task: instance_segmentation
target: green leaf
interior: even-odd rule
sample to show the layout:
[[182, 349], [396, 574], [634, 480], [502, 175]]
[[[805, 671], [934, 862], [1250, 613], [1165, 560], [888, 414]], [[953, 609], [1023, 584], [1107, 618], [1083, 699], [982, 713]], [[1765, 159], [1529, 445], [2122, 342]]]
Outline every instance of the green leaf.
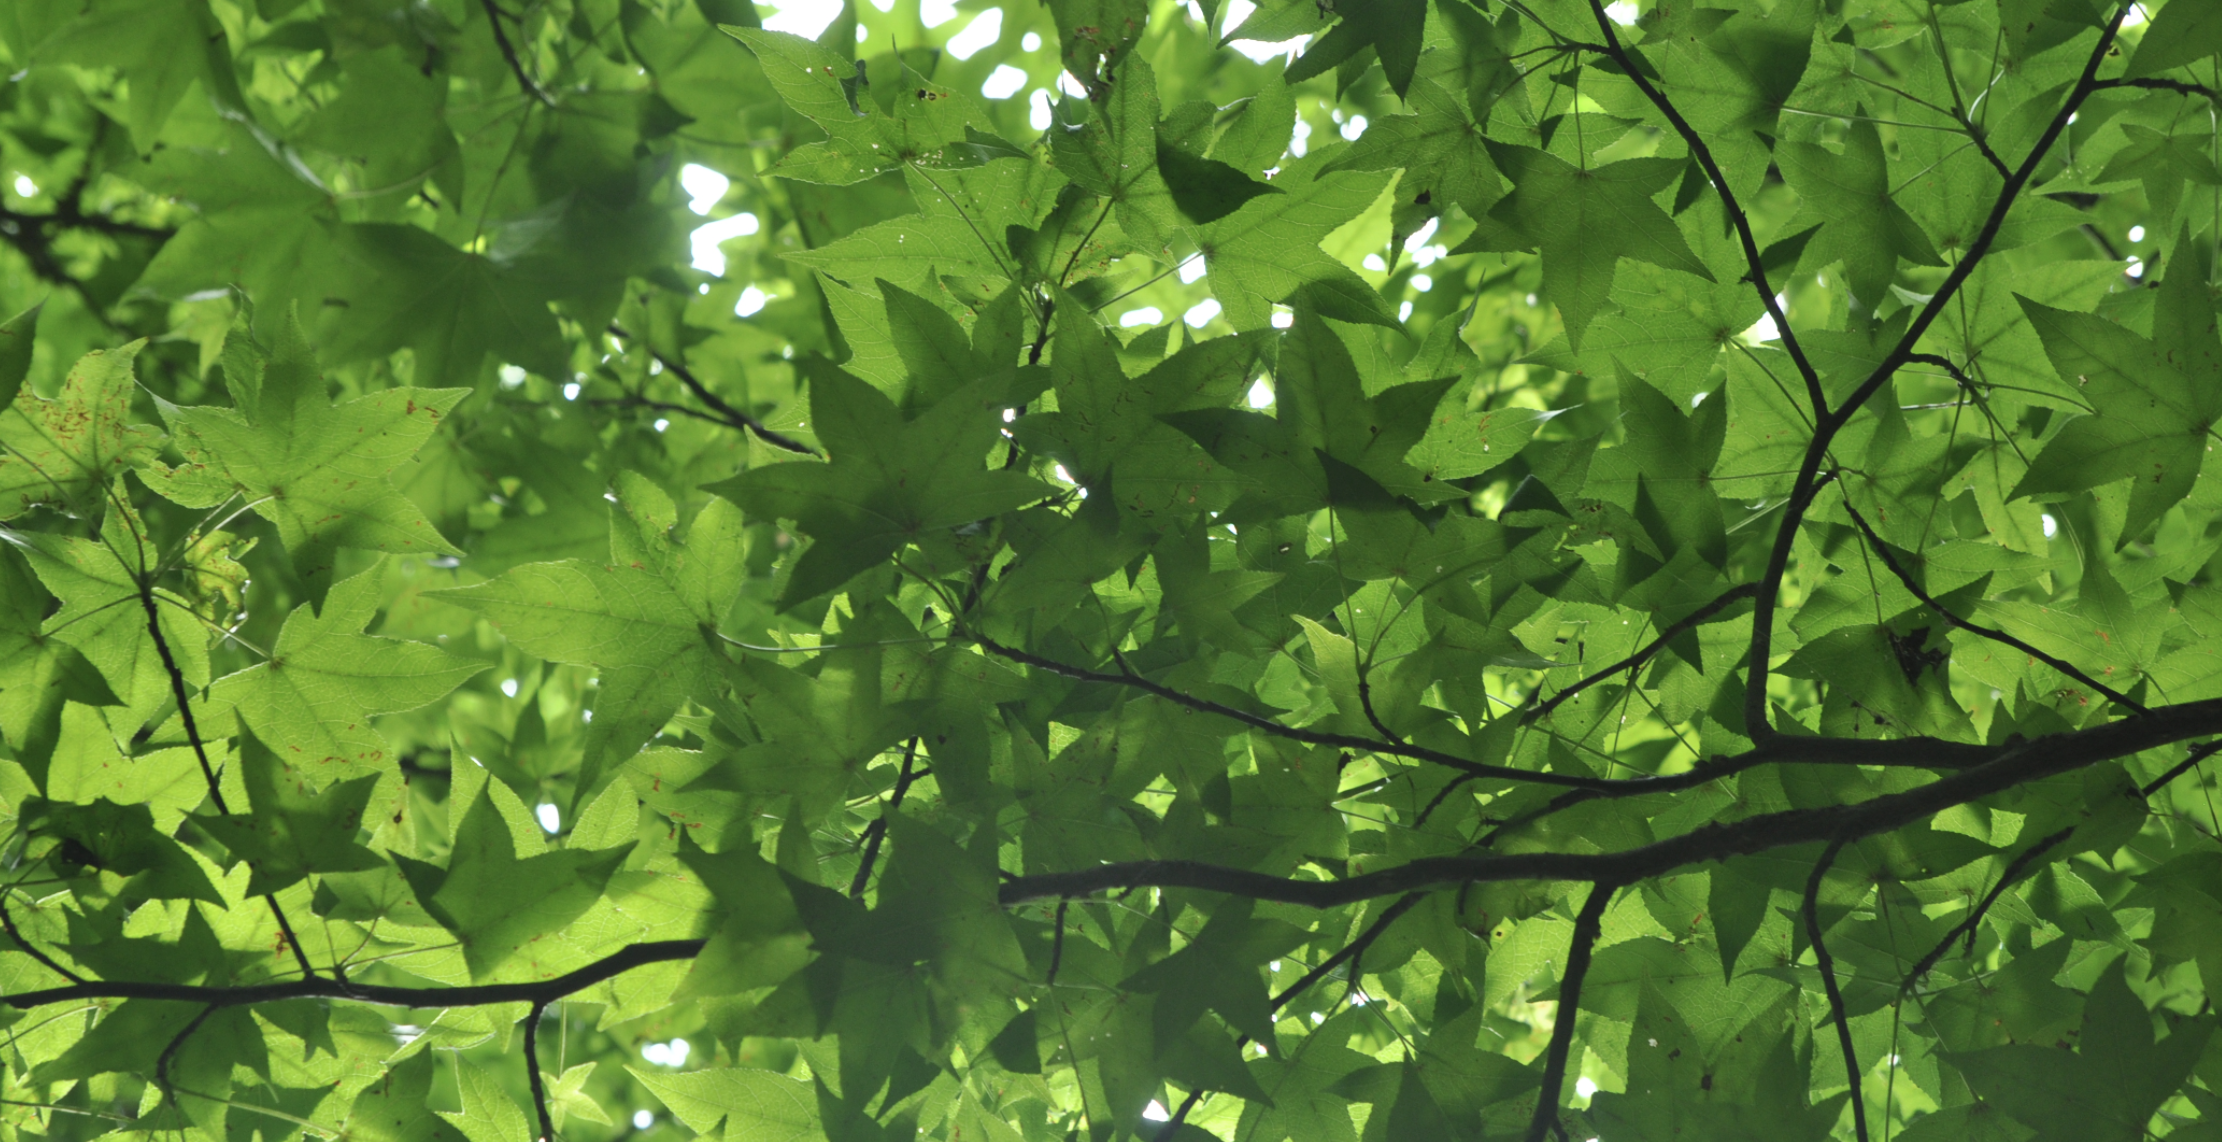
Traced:
[[1490, 142], [1489, 149], [1497, 165], [1514, 183], [1513, 190], [1490, 211], [1490, 217], [1518, 231], [1529, 244], [1542, 247], [1543, 285], [1564, 315], [1569, 342], [1579, 348], [1581, 334], [1604, 307], [1621, 257], [1630, 257], [1711, 280], [1711, 271], [1697, 259], [1670, 217], [1651, 200], [1681, 173], [1681, 165], [1666, 159], [1631, 159], [1585, 170], [1533, 148]]
[[379, 857], [356, 841], [378, 778], [373, 776], [331, 783], [320, 790], [286, 764], [246, 727], [242, 727], [238, 758], [249, 799], [249, 812], [200, 818], [195, 822], [254, 870], [247, 890], [250, 895], [264, 895], [302, 880], [311, 872], [349, 872], [381, 867]]
[[591, 909], [631, 849], [630, 845], [599, 851], [559, 850], [520, 856], [510, 830], [490, 798], [480, 798], [463, 814], [447, 869], [404, 865], [424, 907], [458, 939], [473, 978], [484, 979], [522, 955], [531, 964], [530, 947], [547, 932], [558, 930]]
[[1784, 177], [1800, 197], [1800, 215], [1789, 225], [1793, 230], [1817, 223], [1821, 228], [1805, 249], [1804, 264], [1822, 266], [1841, 260], [1852, 295], [1864, 304], [1880, 304], [1901, 260], [1922, 266], [1942, 264], [1929, 237], [1892, 194], [1892, 178], [1877, 127], [1866, 118], [1854, 121], [1841, 154], [1814, 143], [1785, 143], [1776, 150]]
[[[394, 388], [331, 406], [320, 368], [297, 323], [287, 321], [266, 360], [251, 398], [236, 408], [162, 406], [188, 464], [215, 477], [276, 527], [296, 569], [318, 599], [330, 584], [339, 547], [405, 554], [454, 554], [459, 553], [388, 480], [388, 474], [412, 456], [466, 391]], [[210, 506], [189, 494], [182, 500], [192, 506]]]
[[1012, 510], [1045, 493], [1042, 484], [1018, 472], [986, 469], [982, 460], [994, 436], [1001, 399], [990, 382], [976, 382], [906, 422], [884, 396], [844, 371], [822, 370], [813, 381], [813, 412], [829, 463], [788, 463], [755, 468], [708, 488], [754, 516], [795, 520], [815, 541], [796, 563], [781, 600], [787, 606], [837, 588], [864, 569], [880, 564], [906, 544]]
[[153, 426], [130, 424], [134, 387], [133, 364], [144, 343], [135, 342], [113, 351], [94, 351], [73, 366], [56, 399], [47, 400], [26, 389], [15, 394], [12, 403], [0, 415], [0, 519], [17, 518], [36, 506], [49, 505], [80, 515], [96, 515], [108, 486], [126, 471], [152, 460], [163, 437]]
[[485, 668], [430, 645], [360, 633], [378, 612], [387, 566], [382, 562], [333, 586], [320, 615], [303, 603], [286, 619], [266, 661], [218, 679], [208, 690], [202, 725], [222, 725], [225, 713], [239, 718], [291, 769], [316, 784], [382, 769], [391, 752], [387, 739], [369, 724], [372, 715], [411, 710], [440, 699]]

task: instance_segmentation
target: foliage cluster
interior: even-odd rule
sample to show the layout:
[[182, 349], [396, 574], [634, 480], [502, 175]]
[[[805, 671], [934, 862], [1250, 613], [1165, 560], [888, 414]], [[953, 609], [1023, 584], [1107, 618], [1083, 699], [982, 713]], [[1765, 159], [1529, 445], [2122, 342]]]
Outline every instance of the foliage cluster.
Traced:
[[896, 1142], [1824, 1139], [2114, 1140], [2222, 1138], [2222, 1053], [2205, 975], [2222, 975], [2222, 823], [2202, 761], [2222, 743], [2222, 474], [2205, 466], [2222, 408], [2214, 265], [2222, 233], [2222, 8], [2204, 0], [1085, 0], [753, 6], [750, 0], [19, 0], [0, 7], [0, 310], [0, 503], [0, 1138], [722, 1139]]

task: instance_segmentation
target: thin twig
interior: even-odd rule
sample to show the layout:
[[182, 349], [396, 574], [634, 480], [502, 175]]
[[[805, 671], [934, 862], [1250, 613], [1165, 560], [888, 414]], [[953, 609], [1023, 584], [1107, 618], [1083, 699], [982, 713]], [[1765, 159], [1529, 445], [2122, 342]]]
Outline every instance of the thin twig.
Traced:
[[6, 896], [14, 889], [12, 885], [5, 891], [0, 891], [0, 926], [4, 926], [6, 933], [22, 951], [34, 958], [37, 962], [74, 983], [81, 984], [87, 982], [85, 978], [63, 966], [25, 938], [18, 928], [7, 905]]
[[1604, 38], [1603, 51], [1622, 67], [1623, 72], [1659, 110], [1682, 139], [1722, 199], [1724, 210], [1737, 234], [1747, 266], [1746, 278], [1757, 292], [1769, 317], [1775, 322], [1782, 343], [1805, 382], [1816, 417], [1827, 413], [1826, 398], [1817, 369], [1811, 364], [1769, 281], [1765, 270], [1763, 256], [1745, 212], [1702, 136], [1663, 92], [1645, 75], [1644, 68], [1621, 43], [1616, 25], [1607, 12], [1603, 0], [1590, 0], [1593, 16]]
[[[703, 384], [683, 362], [664, 355], [652, 345], [646, 345], [652, 358], [674, 375], [700, 400], [717, 413], [730, 426], [752, 432], [766, 443], [787, 451], [816, 457], [822, 455], [818, 449], [768, 427], [755, 417], [730, 405]], [[607, 329], [613, 335], [626, 340], [635, 340], [634, 336], [612, 322]]]
[[[168, 677], [181, 722], [204, 776], [211, 802], [219, 813], [229, 815], [229, 809], [221, 789], [221, 783], [209, 758], [204, 739], [191, 708], [191, 701], [186, 679], [161, 628], [160, 614], [151, 582], [141, 581], [138, 593], [148, 620], [148, 630]], [[304, 977], [314, 979], [317, 975], [274, 892], [263, 896]]]
[[1060, 899], [1055, 910], [1053, 935], [1051, 953], [1045, 980], [1046, 985], [1054, 985], [1060, 968], [1066, 934], [1066, 918], [1070, 899]]
[[913, 765], [920, 740], [914, 736], [905, 747], [899, 774], [888, 802], [880, 817], [871, 822], [866, 829], [863, 855], [850, 887], [849, 895], [853, 898], [861, 897], [867, 885], [884, 841], [890, 818], [899, 811], [902, 802], [914, 779]]
[[175, 1056], [190, 1036], [222, 1007], [212, 1004], [202, 1010], [166, 1045], [157, 1058], [154, 1077], [157, 1087], [175, 1104], [179, 1103], [176, 1096], [179, 1092], [170, 1079], [170, 1069]]
[[1523, 722], [1531, 722], [1547, 716], [1560, 705], [1598, 682], [1622, 671], [1638, 668], [1665, 647], [1674, 639], [1706, 622], [1735, 603], [1753, 597], [1759, 587], [1757, 583], [1745, 583], [1731, 589], [1682, 619], [1664, 628], [1656, 638], [1634, 653], [1561, 690], [1546, 701], [1523, 715]]
[[2010, 634], [1959, 617], [1927, 593], [1906, 568], [1899, 563], [1886, 545], [1847, 497], [1843, 506], [1884, 564], [1913, 596], [1951, 625], [2018, 650], [2089, 687], [2113, 701], [2139, 713], [2149, 712], [2149, 708], [2091, 677], [2070, 663], [2045, 652]]
[[1805, 930], [1815, 954], [1836, 1029], [1848, 1076], [1855, 1132], [1858, 1142], [1867, 1142], [1869, 1136], [1862, 1090], [1862, 1077], [1848, 1020], [1846, 1004], [1836, 979], [1833, 958], [1827, 949], [1818, 916], [1818, 895], [1821, 884], [1844, 844], [1841, 838], [1831, 840], [1816, 863], [1806, 885], [1802, 907]]
[[2033, 862], [2073, 834], [2074, 827], [2070, 826], [2047, 836], [2016, 855], [2002, 872], [1999, 879], [1970, 913], [1943, 936], [1938, 942], [1909, 972], [1901, 984], [1900, 992], [1909, 992], [1941, 960], [1955, 940], [1964, 936], [1966, 945], [1965, 954], [1972, 955], [1981, 920], [1990, 908]]
[[529, 74], [503, 26], [503, 14], [494, 0], [480, 0], [488, 20], [493, 36], [500, 51], [526, 95], [551, 108], [555, 106], [555, 102], [549, 93]]
[[1618, 889], [1617, 883], [1601, 882], [1592, 885], [1591, 890], [1575, 920], [1570, 947], [1561, 977], [1554, 1027], [1547, 1049], [1544, 1070], [1535, 1110], [1526, 1138], [1527, 1142], [1541, 1142], [1558, 1123], [1558, 1113], [1577, 1020], [1580, 995], [1600, 931], [1603, 913]]
[[2222, 739], [2194, 748], [2184, 760], [2159, 777], [2140, 788], [2141, 796], [2148, 799], [2155, 793], [2217, 752], [2222, 752]]

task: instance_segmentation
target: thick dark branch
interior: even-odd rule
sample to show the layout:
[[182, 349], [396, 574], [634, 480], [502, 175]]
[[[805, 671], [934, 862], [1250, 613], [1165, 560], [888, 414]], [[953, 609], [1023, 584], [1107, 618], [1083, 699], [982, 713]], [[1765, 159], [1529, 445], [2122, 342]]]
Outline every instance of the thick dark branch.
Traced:
[[1593, 886], [1575, 921], [1569, 950], [1562, 974], [1553, 1032], [1547, 1048], [1545, 1066], [1535, 1110], [1525, 1142], [1541, 1142], [1556, 1124], [1577, 1020], [1580, 994], [1601, 928], [1601, 918], [1618, 886], [1602, 882]]
[[1858, 1142], [1868, 1142], [1869, 1136], [1862, 1090], [1862, 1073], [1858, 1063], [1845, 1002], [1836, 979], [1833, 958], [1826, 947], [1823, 930], [1818, 918], [1818, 893], [1821, 885], [1843, 845], [1842, 838], [1831, 841], [1816, 863], [1805, 888], [1802, 911], [1806, 934], [1814, 950], [1848, 1075], [1855, 1132]]
[[1257, 714], [1179, 692], [1129, 670], [1115, 674], [1075, 667], [1010, 647], [978, 634], [968, 636], [985, 650], [1016, 662], [1078, 681], [1127, 686], [1200, 712], [1216, 714], [1288, 740], [1429, 762], [1458, 770], [1468, 779], [1488, 778], [1568, 788], [1590, 796], [1623, 797], [1682, 790], [1761, 764], [1778, 763], [1871, 765], [1939, 769], [1961, 769], [1982, 764], [1997, 755], [1995, 749], [1925, 738], [1891, 741], [1827, 738], [1787, 738], [1732, 759], [1712, 762], [1682, 773], [1665, 776], [1613, 779], [1486, 765], [1421, 746], [1288, 726]]
[[914, 736], [905, 747], [898, 778], [882, 815], [867, 826], [863, 854], [848, 893], [853, 898], [861, 897], [868, 883], [883, 843], [890, 818], [899, 811], [903, 800], [914, 779], [913, 765], [920, 739]]
[[44, 1004], [106, 998], [170, 1000], [228, 1007], [300, 999], [334, 999], [397, 1007], [469, 1007], [523, 1002], [544, 1003], [561, 999], [637, 967], [655, 963], [692, 959], [702, 951], [703, 939], [637, 943], [578, 969], [549, 980], [452, 987], [403, 987], [361, 984], [323, 977], [271, 983], [224, 987], [132, 981], [98, 981], [0, 996], [0, 1004], [23, 1010]]
[[488, 20], [492, 33], [501, 54], [509, 66], [525, 94], [546, 106], [554, 107], [554, 100], [544, 88], [529, 74], [503, 26], [503, 14], [494, 0], [480, 0]]
[[1962, 921], [1947, 932], [1907, 975], [1901, 985], [1901, 991], [1910, 991], [1941, 960], [1955, 940], [1965, 936], [1967, 954], [1972, 954], [1982, 918], [2003, 893], [2041, 856], [2068, 838], [2075, 831], [2072, 826], [2049, 835], [2016, 855], [2003, 871], [1998, 881]]
[[[652, 358], [675, 376], [701, 401], [732, 427], [752, 432], [766, 443], [778, 448], [803, 455], [820, 456], [820, 452], [815, 448], [766, 426], [758, 419], [724, 401], [699, 380], [684, 363], [664, 355], [652, 345], [646, 345]], [[634, 340], [633, 336], [613, 322], [607, 327], [610, 333], [624, 340]]]
[[2072, 91], [2022, 163], [2009, 175], [1980, 231], [1884, 359], [1840, 407], [1816, 418], [1815, 434], [1800, 465], [1756, 599], [1745, 706], [1747, 735], [1760, 742], [1774, 731], [1768, 719], [1767, 682], [1771, 664], [1771, 640], [1774, 614], [1791, 551], [1805, 515], [1824, 480], [1820, 468], [1834, 438], [1869, 399], [1914, 357], [1916, 346], [1990, 251], [2017, 200], [2079, 108], [2098, 87], [2097, 71], [2109, 54], [2128, 8], [2125, 4], [2109, 21]]
[[[1147, 886], [1192, 888], [1315, 907], [1335, 907], [1381, 896], [1480, 881], [1569, 880], [1625, 884], [1663, 875], [1689, 865], [1785, 847], [1840, 839], [1845, 843], [1908, 825], [1943, 810], [2021, 785], [2193, 737], [2222, 732], [2222, 698], [2168, 707], [2118, 722], [1991, 749], [1992, 760], [1912, 790], [1845, 805], [1786, 811], [1706, 826], [1635, 849], [1593, 854], [1546, 852], [1499, 855], [1481, 853], [1422, 858], [1398, 866], [1335, 881], [1295, 880], [1195, 861], [1154, 861], [1105, 864], [1089, 869], [1011, 878], [999, 890], [1003, 904]], [[1918, 752], [1920, 742], [1878, 742], [1871, 744]], [[1785, 745], [1826, 739], [1779, 739]]]
[[1826, 398], [1817, 369], [1811, 364], [1768, 279], [1761, 252], [1749, 220], [1701, 134], [1658, 87], [1651, 82], [1644, 69], [1619, 39], [1617, 27], [1606, 11], [1604, 0], [1590, 0], [1593, 16], [1604, 37], [1604, 51], [1674, 127], [1721, 197], [1724, 209], [1737, 234], [1747, 265], [1746, 278], [1758, 293], [1767, 314], [1774, 321], [1783, 344], [1804, 382], [1817, 419], [1827, 413]]
[[537, 1038], [539, 1027], [548, 1005], [545, 1000], [533, 1004], [526, 1019], [523, 1037], [524, 1056], [529, 1085], [539, 1126], [538, 1142], [553, 1142], [555, 1133], [543, 1077], [538, 1060]]
[[1704, 623], [1737, 602], [1753, 597], [1759, 585], [1755, 583], [1746, 583], [1731, 589], [1691, 614], [1665, 628], [1654, 640], [1627, 657], [1563, 689], [1549, 699], [1523, 715], [1523, 721], [1530, 722], [1547, 716], [1560, 705], [1595, 684], [1622, 671], [1638, 668], [1664, 648], [1674, 639]]
[[2113, 701], [2138, 713], [2148, 712], [2148, 707], [2097, 681], [2070, 663], [2042, 651], [2012, 635], [1959, 617], [1932, 597], [1896, 559], [1884, 542], [1847, 498], [1843, 506], [1885, 565], [1912, 595], [1951, 625], [2018, 650], [2089, 687]]

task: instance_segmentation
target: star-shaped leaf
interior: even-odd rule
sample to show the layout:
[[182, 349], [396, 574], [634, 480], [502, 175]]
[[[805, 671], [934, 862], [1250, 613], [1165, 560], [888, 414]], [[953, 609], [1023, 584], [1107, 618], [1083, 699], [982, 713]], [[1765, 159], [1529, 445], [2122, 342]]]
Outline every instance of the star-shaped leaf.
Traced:
[[1017, 471], [986, 469], [985, 458], [999, 426], [1000, 397], [992, 381], [978, 382], [948, 396], [907, 424], [887, 396], [844, 371], [826, 367], [812, 377], [812, 420], [829, 454], [829, 463], [793, 462], [755, 468], [707, 487], [758, 518], [794, 520], [814, 542], [795, 564], [780, 603], [785, 607], [838, 588], [858, 572], [880, 564], [911, 541], [1016, 509], [1047, 491], [1041, 483]]
[[230, 715], [241, 719], [291, 770], [319, 783], [371, 770], [387, 757], [388, 742], [369, 723], [373, 715], [414, 709], [441, 698], [486, 667], [427, 644], [361, 634], [385, 600], [382, 562], [333, 586], [320, 615], [305, 604], [296, 608], [283, 624], [268, 661], [217, 680], [208, 691], [201, 720], [203, 733], [215, 733]]
[[473, 978], [481, 980], [543, 936], [558, 931], [592, 907], [613, 874], [631, 851], [631, 844], [603, 850], [560, 849], [519, 857], [510, 828], [490, 797], [481, 797], [464, 813], [446, 869], [401, 857], [403, 869], [427, 910], [458, 938]]
[[255, 379], [234, 385], [240, 408], [161, 406], [189, 463], [180, 472], [216, 473], [273, 525], [315, 600], [330, 586], [338, 547], [404, 554], [460, 554], [386, 477], [414, 454], [467, 389], [385, 389], [333, 407], [320, 371], [297, 322], [288, 320]]
[[245, 726], [239, 736], [239, 770], [249, 796], [248, 812], [199, 818], [195, 823], [249, 864], [253, 873], [247, 891], [251, 896], [271, 893], [303, 879], [311, 872], [348, 872], [382, 867], [377, 855], [357, 842], [365, 811], [379, 778], [367, 776], [330, 784], [321, 790], [281, 759]]
[[1181, 221], [1174, 205], [1172, 193], [1160, 171], [1158, 131], [1159, 105], [1155, 74], [1139, 53], [1128, 53], [1117, 67], [1108, 97], [1097, 107], [1085, 101], [1066, 100], [1057, 107], [1060, 117], [1092, 112], [1093, 119], [1065, 121], [1050, 135], [1058, 169], [1083, 188], [1115, 204], [1118, 222], [1126, 234], [1151, 251], [1163, 246]]
[[1606, 305], [1619, 257], [1633, 258], [1712, 280], [1710, 272], [1691, 250], [1673, 221], [1651, 198], [1681, 175], [1684, 163], [1660, 158], [1630, 159], [1582, 170], [1551, 154], [1530, 148], [1492, 142], [1488, 147], [1499, 168], [1514, 180], [1515, 189], [1492, 209], [1489, 217], [1509, 225], [1542, 249], [1544, 289], [1561, 309], [1569, 343], [1579, 350], [1581, 333]]
[[1791, 234], [1817, 223], [1822, 227], [1805, 248], [1804, 259], [1808, 265], [1824, 265], [1841, 260], [1852, 295], [1870, 309], [1880, 305], [1901, 258], [1917, 265], [1942, 265], [1929, 237], [1893, 196], [1887, 157], [1875, 124], [1864, 118], [1854, 120], [1841, 154], [1817, 144], [1785, 142], [1775, 150], [1776, 161], [1801, 202], [1799, 215], [1783, 228]]
[[1289, 193], [1256, 196], [1230, 215], [1199, 228], [1199, 246], [1205, 258], [1212, 292], [1225, 308], [1225, 317], [1237, 330], [1263, 329], [1271, 322], [1271, 307], [1301, 293], [1316, 307], [1337, 319], [1395, 326], [1395, 316], [1379, 294], [1352, 270], [1320, 248], [1322, 239], [1372, 206], [1388, 178], [1373, 172], [1343, 171], [1308, 177], [1312, 171], [1291, 165], [1274, 182], [1289, 189]]
[[490, 581], [470, 587], [434, 593], [434, 597], [484, 616], [525, 652], [554, 661], [594, 666], [600, 672], [594, 719], [588, 729], [579, 796], [586, 797], [606, 771], [655, 736], [687, 697], [707, 698], [721, 672], [714, 634], [745, 573], [741, 512], [715, 501], [694, 520], [684, 546], [667, 536], [677, 517], [670, 499], [645, 479], [623, 472], [610, 524], [611, 559], [602, 565], [579, 560], [521, 565]]
[[114, 350], [89, 353], [71, 369], [56, 399], [47, 400], [26, 389], [15, 394], [12, 404], [0, 413], [0, 519], [14, 519], [38, 505], [50, 504], [78, 514], [94, 514], [97, 500], [117, 476], [152, 459], [163, 435], [153, 426], [129, 424], [134, 389], [133, 362], [145, 343], [142, 339]]
[[[155, 542], [123, 498], [123, 484], [117, 483], [117, 504], [104, 516], [99, 540], [46, 532], [11, 535], [33, 571], [63, 605], [44, 622], [43, 633], [81, 652], [123, 704], [143, 716], [174, 696], [163, 655], [150, 636], [145, 604], [140, 596], [140, 576], [157, 562]], [[207, 635], [185, 601], [165, 589], [153, 590], [165, 642], [187, 684], [197, 687], [208, 681]]]
[[2012, 493], [2012, 498], [2083, 490], [2127, 478], [2133, 482], [2124, 535], [2136, 535], [2190, 492], [2203, 465], [2211, 428], [2222, 415], [2222, 336], [2218, 336], [2215, 310], [2202, 275], [2182, 266], [2164, 281], [2157, 302], [2152, 340], [2092, 314], [2057, 310], [2022, 297], [2022, 305], [2062, 380], [2087, 400], [2093, 414], [2069, 420], [2039, 454]]

